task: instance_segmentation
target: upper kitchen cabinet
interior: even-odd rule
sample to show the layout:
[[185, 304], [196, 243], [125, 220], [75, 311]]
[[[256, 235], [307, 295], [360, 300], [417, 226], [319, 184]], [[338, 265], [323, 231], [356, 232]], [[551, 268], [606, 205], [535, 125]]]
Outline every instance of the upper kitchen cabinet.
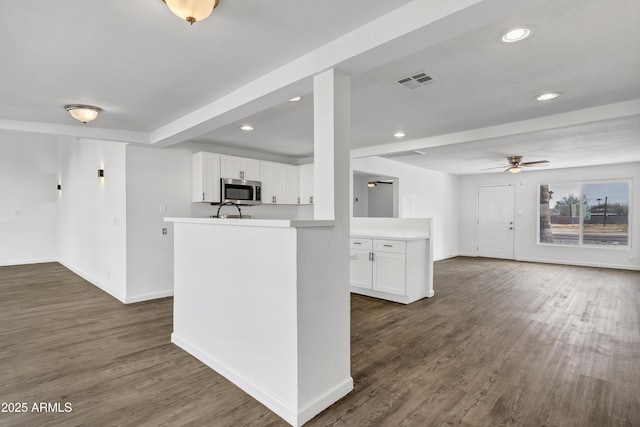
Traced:
[[260, 161], [261, 172], [260, 179], [262, 183], [262, 204], [299, 204], [299, 185], [298, 166], [265, 161]]
[[220, 181], [221, 175], [220, 171], [221, 165], [221, 155], [207, 152], [198, 152], [193, 155], [193, 169], [192, 202], [206, 202], [213, 203], [220, 202]]
[[251, 180], [260, 180], [260, 161], [255, 159], [251, 159], [225, 155], [221, 155], [220, 160], [221, 178], [229, 178]]
[[298, 167], [299, 175], [299, 186], [300, 204], [313, 204], [314, 176], [314, 167], [313, 162], [309, 164], [305, 164]]

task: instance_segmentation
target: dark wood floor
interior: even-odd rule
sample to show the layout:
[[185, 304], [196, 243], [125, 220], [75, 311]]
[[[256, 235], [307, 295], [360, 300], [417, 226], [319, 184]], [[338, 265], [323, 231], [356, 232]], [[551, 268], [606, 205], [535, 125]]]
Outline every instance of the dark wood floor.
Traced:
[[[308, 426], [495, 426], [504, 425], [549, 426], [640, 426], [640, 272], [549, 265], [471, 258], [457, 258], [435, 263], [435, 297], [406, 306], [352, 295], [352, 374], [356, 385], [353, 392], [309, 422]], [[0, 404], [27, 402], [29, 413], [0, 413], [0, 426], [34, 426], [111, 425], [134, 426], [286, 426], [283, 420], [189, 355], [171, 344], [172, 299], [166, 299], [126, 306], [54, 263], [0, 268]], [[71, 413], [31, 413], [33, 402], [72, 403]]]

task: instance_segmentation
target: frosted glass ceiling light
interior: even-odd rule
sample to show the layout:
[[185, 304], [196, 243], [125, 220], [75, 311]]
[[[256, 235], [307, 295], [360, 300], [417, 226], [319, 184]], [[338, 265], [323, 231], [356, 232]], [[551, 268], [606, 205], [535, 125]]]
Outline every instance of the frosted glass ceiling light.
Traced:
[[521, 172], [522, 168], [518, 166], [513, 166], [509, 168], [508, 171], [512, 173], [517, 173]]
[[525, 27], [515, 28], [507, 32], [502, 36], [501, 40], [506, 43], [510, 43], [517, 42], [523, 40], [528, 37], [532, 34], [532, 29]]
[[174, 14], [192, 25], [196, 22], [207, 19], [218, 4], [218, 0], [163, 0], [168, 7]]
[[249, 125], [244, 125], [239, 128], [243, 131], [252, 131], [255, 129], [251, 126]]
[[560, 92], [551, 92], [542, 94], [536, 96], [535, 99], [539, 101], [546, 101], [554, 99], [560, 96]]
[[85, 124], [96, 119], [98, 115], [102, 110], [101, 108], [93, 106], [76, 104], [70, 104], [63, 107], [67, 110], [72, 117], [80, 121]]

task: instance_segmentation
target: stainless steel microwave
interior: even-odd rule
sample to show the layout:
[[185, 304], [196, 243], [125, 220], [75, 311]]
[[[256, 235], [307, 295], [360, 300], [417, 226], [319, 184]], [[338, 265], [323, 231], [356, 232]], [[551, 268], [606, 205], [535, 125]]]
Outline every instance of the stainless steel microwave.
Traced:
[[239, 205], [254, 205], [261, 204], [261, 189], [262, 183], [258, 181], [247, 180], [241, 179], [221, 178], [221, 203], [231, 203]]

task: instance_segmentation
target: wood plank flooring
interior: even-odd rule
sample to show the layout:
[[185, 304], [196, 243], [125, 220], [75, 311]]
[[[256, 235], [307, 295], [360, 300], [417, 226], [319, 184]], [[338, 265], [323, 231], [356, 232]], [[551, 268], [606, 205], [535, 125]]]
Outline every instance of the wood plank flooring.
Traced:
[[[640, 272], [587, 268], [470, 258], [456, 258], [435, 263], [435, 297], [406, 306], [361, 296], [352, 295], [352, 373], [355, 383], [354, 391], [306, 424], [313, 426], [640, 426]], [[188, 354], [171, 344], [172, 298], [125, 306], [56, 263], [0, 268], [0, 403], [28, 403], [29, 413], [0, 413], [0, 426], [75, 426], [287, 426], [282, 419]], [[33, 402], [72, 404], [72, 412], [31, 412]]]

